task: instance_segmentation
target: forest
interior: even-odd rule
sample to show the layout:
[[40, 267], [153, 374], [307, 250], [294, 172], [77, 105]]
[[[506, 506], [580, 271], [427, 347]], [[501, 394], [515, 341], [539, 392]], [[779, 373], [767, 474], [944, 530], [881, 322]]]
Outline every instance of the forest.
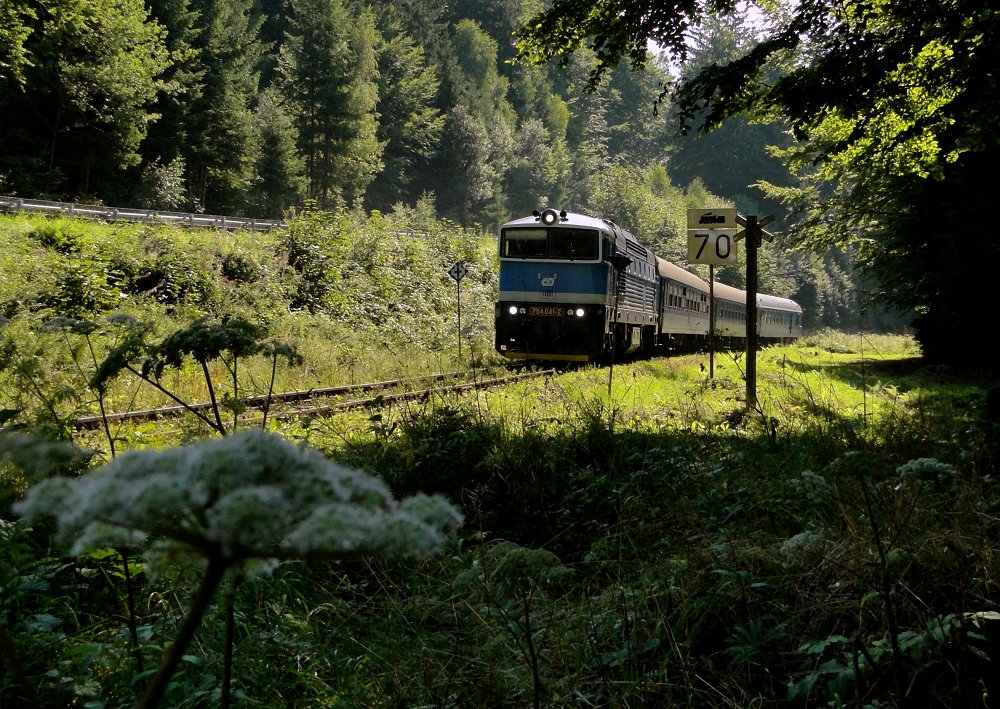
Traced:
[[[798, 184], [774, 149], [791, 145], [787, 122], [736, 117], [708, 135], [676, 131], [670, 106], [656, 103], [680, 73], [734, 58], [754, 44], [757, 31], [739, 13], [705, 21], [683, 66], [655, 56], [639, 71], [622, 61], [591, 91], [586, 79], [599, 61], [594, 51], [584, 51], [563, 68], [553, 61], [538, 66], [519, 60], [518, 31], [542, 5], [526, 0], [392, 3], [342, 0], [180, 0], [5, 3], [0, 76], [0, 194], [124, 206], [278, 219], [297, 207], [385, 213], [430, 202], [439, 217], [490, 231], [507, 219], [548, 205], [600, 214], [626, 226], [667, 259], [684, 260], [686, 207], [737, 206], [744, 214], [775, 215], [775, 232], [793, 224], [782, 200], [761, 186]], [[815, 326], [898, 332], [908, 321], [909, 308], [889, 309], [869, 277], [857, 270], [858, 246], [847, 244], [808, 250], [789, 242], [765, 254], [761, 282], [772, 292], [798, 300]], [[719, 279], [741, 287], [746, 277], [742, 265], [720, 270]]]
[[[587, 707], [992, 707], [997, 683], [1000, 404], [996, 357], [982, 345], [993, 289], [981, 272], [1000, 247], [969, 227], [990, 214], [1000, 180], [997, 76], [1000, 16], [994, 0], [805, 0], [744, 5], [733, 0], [424, 0], [362, 3], [351, 0], [0, 0], [0, 195], [282, 219], [285, 227], [262, 233], [0, 213], [0, 705], [16, 707]], [[775, 239], [760, 246], [760, 290], [796, 299], [807, 313], [805, 337], [755, 353], [756, 400], [747, 394], [749, 352], [704, 352], [511, 377], [493, 346], [497, 224], [546, 204], [612, 217], [664, 257], [683, 262], [686, 208], [734, 206], [745, 214], [774, 215]], [[333, 405], [299, 408], [283, 397], [343, 386]], [[425, 389], [418, 383], [445, 372], [463, 375], [462, 389]], [[716, 275], [739, 287], [743, 263]], [[447, 274], [460, 261], [468, 271], [460, 284]], [[400, 399], [376, 386], [398, 382]]]

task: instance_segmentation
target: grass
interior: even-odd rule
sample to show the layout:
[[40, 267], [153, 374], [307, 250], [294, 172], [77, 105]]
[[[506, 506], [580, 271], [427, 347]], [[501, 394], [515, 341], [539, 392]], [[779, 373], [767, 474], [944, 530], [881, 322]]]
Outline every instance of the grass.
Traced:
[[[401, 486], [431, 484], [463, 501], [476, 542], [410, 577], [412, 596], [396, 592], [402, 570], [366, 569], [360, 577], [379, 585], [370, 627], [351, 614], [352, 638], [342, 652], [363, 652], [370, 692], [361, 703], [455, 704], [575, 706], [584, 703], [617, 706], [736, 706], [809, 703], [954, 706], [986, 675], [981, 658], [968, 644], [983, 634], [961, 614], [995, 608], [993, 552], [976, 544], [993, 524], [974, 509], [996, 505], [985, 470], [993, 468], [992, 425], [983, 412], [984, 382], [970, 384], [923, 369], [908, 340], [902, 337], [866, 352], [826, 349], [821, 338], [805, 347], [774, 348], [760, 353], [761, 411], [746, 412], [737, 362], [721, 365], [714, 383], [700, 369], [701, 356], [618, 366], [612, 399], [606, 397], [607, 370], [586, 368], [542, 384], [528, 382], [439, 409], [397, 412], [393, 437], [357, 435], [347, 447], [330, 438], [331, 451], [384, 471]], [[398, 642], [420, 649], [408, 672], [399, 668]], [[532, 572], [529, 553], [540, 548], [556, 554]], [[526, 618], [533, 618], [538, 645], [528, 652]], [[498, 564], [516, 576], [501, 583], [489, 569]], [[388, 632], [383, 613], [406, 633]], [[906, 464], [936, 455], [936, 462]]]
[[[1000, 427], [987, 395], [999, 384], [991, 375], [926, 366], [908, 337], [824, 332], [757, 353], [757, 402], [747, 407], [744, 354], [699, 354], [579, 369], [494, 389], [274, 425], [287, 436], [383, 477], [399, 497], [418, 491], [443, 493], [462, 508], [467, 522], [446, 553], [414, 561], [289, 562], [234, 586], [234, 705], [336, 707], [963, 706], [997, 693], [989, 663], [996, 656], [998, 502], [995, 483]], [[393, 347], [365, 313], [350, 311], [320, 279], [316, 313], [290, 312], [280, 298], [301, 286], [274, 243], [259, 253], [251, 243], [235, 244], [249, 259], [281, 272], [281, 289], [219, 279], [228, 246], [208, 239], [176, 253], [147, 232], [76, 233], [18, 224], [0, 232], [6, 253], [0, 299], [7, 315], [2, 350], [5, 415], [23, 426], [94, 412], [96, 393], [85, 385], [116, 340], [95, 335], [93, 357], [85, 338], [39, 329], [72, 295], [32, 281], [27, 259], [34, 257], [49, 276], [74, 264], [127, 265], [130, 257], [150, 267], [158, 248], [180, 284], [207, 284], [204, 297], [164, 304], [148, 294], [119, 299], [156, 326], [155, 342], [200, 316], [226, 317], [260, 311], [272, 334], [297, 345], [305, 362], [278, 370], [277, 389], [298, 389], [491, 364], [486, 325], [473, 323], [469, 358], [460, 363], [452, 356], [450, 323], [422, 329], [405, 313]], [[201, 571], [179, 558], [154, 577], [139, 564], [147, 550], [137, 550], [128, 569], [139, 582], [136, 605], [138, 656], [128, 637], [123, 559], [110, 549], [75, 559], [64, 555], [44, 525], [30, 530], [5, 513], [0, 521], [1, 640], [5, 642], [0, 701], [15, 705], [35, 696], [40, 706], [118, 707], [133, 701], [176, 630]], [[227, 640], [226, 602], [218, 598], [166, 694], [163, 706], [218, 705]], [[126, 426], [116, 433], [119, 450], [175, 444], [207, 435], [205, 426], [188, 419]], [[106, 391], [109, 409], [154, 405], [157, 398], [123, 375]], [[167, 372], [170, 384], [188, 400], [204, 400], [203, 375], [190, 361]], [[30, 479], [6, 457], [0, 464], [4, 509], [20, 496]], [[247, 361], [240, 387], [258, 391], [268, 380], [266, 361]], [[376, 224], [364, 225], [374, 233], [366, 248], [401, 259], [417, 257], [382, 240]], [[382, 257], [329, 251], [343, 279], [351, 263], [377, 263]], [[446, 277], [413, 299], [446, 303], [455, 286]], [[348, 282], [374, 288], [392, 275], [355, 269]], [[489, 315], [488, 281], [466, 294]], [[67, 431], [107, 458], [106, 440]], [[442, 237], [444, 267], [466, 254]], [[254, 271], [246, 262], [230, 260], [230, 275]], [[213, 380], [225, 381], [225, 370], [212, 361]], [[420, 273], [446, 272], [430, 260]]]
[[[448, 554], [418, 562], [291, 563], [241, 586], [237, 595], [236, 687], [248, 700], [272, 707], [299, 700], [317, 706], [664, 706], [746, 706], [808, 703], [953, 706], [970, 699], [987, 676], [975, 620], [995, 611], [993, 537], [995, 434], [984, 407], [984, 381], [963, 382], [953, 373], [924, 369], [906, 337], [850, 352], [819, 338], [803, 347], [771, 348], [759, 353], [759, 409], [747, 410], [739, 357], [719, 354], [715, 379], [708, 378], [699, 355], [617, 365], [611, 399], [607, 395], [608, 369], [585, 367], [548, 380], [528, 380], [497, 390], [408, 404], [391, 410], [288, 425], [285, 433], [326, 449], [334, 457], [382, 474], [400, 495], [417, 490], [444, 492], [461, 504], [468, 520], [460, 541]], [[223, 618], [214, 614], [200, 633], [200, 647], [168, 696], [178, 705], [212, 696]], [[77, 610], [68, 648], [85, 646], [101, 631], [103, 654], [119, 648], [97, 610]], [[106, 676], [63, 655], [61, 673], [96, 684], [103, 699], [128, 697], [119, 668]], [[177, 611], [150, 607], [142, 610], [153, 635]], [[51, 633], [20, 624], [19, 642], [41, 642]], [[50, 678], [40, 683], [47, 696], [68, 697]], [[18, 610], [21, 616], [40, 600], [26, 593]], [[73, 608], [67, 597], [63, 580], [53, 598]], [[30, 664], [40, 673], [47, 664], [40, 655]], [[148, 579], [148, 590], [159, 594], [161, 581]]]

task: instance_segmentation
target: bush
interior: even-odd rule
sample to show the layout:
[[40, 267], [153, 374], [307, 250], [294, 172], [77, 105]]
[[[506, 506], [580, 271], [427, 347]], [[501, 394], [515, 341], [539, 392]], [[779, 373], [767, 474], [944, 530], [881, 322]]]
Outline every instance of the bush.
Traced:
[[215, 282], [211, 272], [200, 267], [193, 256], [177, 251], [167, 251], [158, 255], [152, 260], [144, 264], [143, 272], [126, 285], [126, 291], [135, 294], [147, 294], [163, 305], [175, 305], [185, 302], [192, 305], [201, 305], [207, 303], [215, 292]]
[[41, 246], [52, 249], [62, 254], [72, 254], [79, 253], [87, 243], [87, 238], [84, 230], [79, 222], [62, 219], [57, 219], [44, 222], [30, 232], [29, 237], [38, 242]]
[[121, 279], [121, 275], [113, 272], [105, 262], [88, 258], [66, 262], [63, 272], [59, 273], [53, 289], [40, 295], [40, 306], [51, 309], [55, 315], [75, 318], [82, 318], [111, 311], [119, 306], [123, 295], [117, 284]]
[[221, 275], [228, 280], [244, 284], [250, 284], [260, 280], [266, 275], [266, 268], [256, 260], [254, 256], [244, 251], [235, 250], [223, 255], [221, 267]]

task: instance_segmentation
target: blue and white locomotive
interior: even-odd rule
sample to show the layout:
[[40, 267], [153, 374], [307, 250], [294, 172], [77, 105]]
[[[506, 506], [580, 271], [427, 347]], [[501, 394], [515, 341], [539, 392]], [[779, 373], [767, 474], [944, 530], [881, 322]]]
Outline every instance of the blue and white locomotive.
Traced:
[[[694, 348], [707, 342], [711, 324], [709, 284], [696, 275], [653, 254], [630, 233], [612, 221], [581, 214], [549, 209], [503, 224], [499, 236], [499, 297], [495, 312], [495, 348], [509, 359], [587, 362], [632, 352], [650, 353], [658, 349]], [[801, 335], [801, 308], [792, 300], [758, 295], [758, 335], [762, 343], [788, 340]], [[715, 283], [715, 334], [728, 340], [746, 336], [746, 293], [734, 288]]]

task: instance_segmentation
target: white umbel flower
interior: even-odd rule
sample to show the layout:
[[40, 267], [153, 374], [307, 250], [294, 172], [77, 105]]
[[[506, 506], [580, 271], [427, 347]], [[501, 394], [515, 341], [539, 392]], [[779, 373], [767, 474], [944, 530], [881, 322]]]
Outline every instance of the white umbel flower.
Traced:
[[362, 553], [401, 555], [430, 553], [442, 545], [448, 531], [461, 523], [461, 514], [446, 499], [421, 495], [399, 502], [380, 479], [329, 460], [320, 451], [293, 444], [280, 435], [250, 428], [227, 437], [201, 441], [180, 448], [131, 451], [76, 479], [52, 478], [33, 486], [14, 510], [29, 520], [52, 515], [56, 520], [60, 534], [76, 554], [101, 546], [133, 545], [151, 537], [165, 539], [232, 562], [252, 558], [335, 558]]

